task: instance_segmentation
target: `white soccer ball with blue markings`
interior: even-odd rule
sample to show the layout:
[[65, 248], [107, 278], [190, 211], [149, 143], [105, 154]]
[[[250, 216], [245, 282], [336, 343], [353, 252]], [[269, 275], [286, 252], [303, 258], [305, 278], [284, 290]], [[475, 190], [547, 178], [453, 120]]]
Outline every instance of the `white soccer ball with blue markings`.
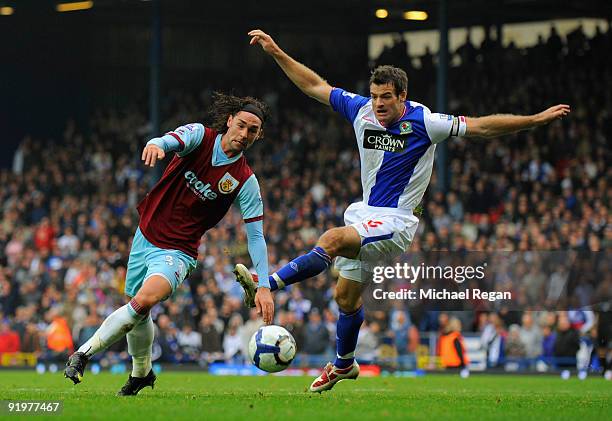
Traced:
[[249, 344], [249, 356], [253, 364], [260, 369], [267, 372], [279, 372], [287, 368], [295, 357], [297, 348], [294, 338], [287, 330], [282, 327], [274, 325], [262, 326], [251, 338]]

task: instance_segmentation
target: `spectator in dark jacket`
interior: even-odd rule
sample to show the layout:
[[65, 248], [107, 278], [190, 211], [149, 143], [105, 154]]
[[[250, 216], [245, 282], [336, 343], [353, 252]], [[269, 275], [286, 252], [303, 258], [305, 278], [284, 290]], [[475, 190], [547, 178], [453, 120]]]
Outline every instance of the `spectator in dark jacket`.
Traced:
[[576, 366], [576, 354], [579, 348], [579, 335], [577, 331], [571, 327], [570, 322], [566, 314], [563, 313], [559, 316], [557, 329], [557, 333], [554, 348], [554, 355], [557, 365], [561, 367], [572, 367]]
[[166, 315], [160, 315], [157, 321], [159, 329], [159, 334], [157, 338], [159, 344], [162, 352], [159, 360], [163, 362], [176, 363], [181, 362], [182, 358], [176, 335], [177, 334], [176, 329], [172, 324], [168, 316]]
[[25, 330], [22, 343], [22, 351], [24, 352], [40, 354], [42, 350], [41, 344], [42, 338], [37, 326], [33, 323], [28, 323]]
[[222, 355], [221, 335], [214, 323], [213, 316], [209, 314], [205, 314], [202, 318], [200, 324], [199, 329], [202, 336], [202, 348], [203, 356], [207, 361], [212, 361]]
[[327, 350], [329, 339], [329, 333], [322, 321], [321, 313], [315, 308], [310, 311], [304, 334], [304, 345], [303, 352], [310, 355], [319, 355], [324, 354]]

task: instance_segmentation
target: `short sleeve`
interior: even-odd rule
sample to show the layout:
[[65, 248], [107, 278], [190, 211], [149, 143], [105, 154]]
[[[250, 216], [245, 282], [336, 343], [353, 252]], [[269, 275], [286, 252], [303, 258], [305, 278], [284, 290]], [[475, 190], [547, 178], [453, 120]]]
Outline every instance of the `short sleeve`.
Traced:
[[467, 127], [464, 116], [458, 116], [436, 113], [432, 113], [425, 109], [424, 114], [424, 121], [427, 132], [433, 144], [436, 144], [445, 140], [450, 137], [460, 137], [465, 135]]
[[235, 201], [240, 210], [242, 216], [245, 222], [250, 222], [263, 219], [263, 203], [259, 185], [257, 179], [253, 173], [247, 180], [241, 189]]
[[182, 149], [176, 154], [180, 157], [183, 157], [194, 151], [202, 143], [205, 133], [205, 127], [199, 123], [194, 123], [180, 126], [173, 131], [166, 134], [171, 136], [178, 140], [182, 145]]
[[333, 110], [341, 114], [341, 115], [352, 123], [355, 119], [360, 109], [367, 104], [370, 99], [344, 90], [340, 88], [333, 88], [330, 94], [330, 103]]

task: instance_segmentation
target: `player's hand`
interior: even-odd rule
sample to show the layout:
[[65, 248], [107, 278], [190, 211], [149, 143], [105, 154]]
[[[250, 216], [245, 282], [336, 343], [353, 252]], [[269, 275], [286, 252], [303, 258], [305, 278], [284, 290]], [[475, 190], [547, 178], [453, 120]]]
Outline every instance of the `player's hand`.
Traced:
[[569, 105], [564, 104], [560, 104], [551, 107], [535, 115], [535, 121], [537, 125], [542, 125], [550, 123], [554, 120], [559, 119], [568, 115], [571, 111]]
[[271, 36], [260, 30], [256, 29], [257, 30], [252, 30], [247, 34], [252, 37], [250, 41], [250, 45], [254, 45], [258, 43], [267, 54], [273, 55], [281, 50], [280, 49]]
[[263, 319], [266, 324], [271, 324], [274, 318], [274, 304], [271, 292], [269, 288], [258, 287], [255, 297], [255, 301], [257, 312], [259, 315], [263, 316]]
[[159, 147], [155, 145], [150, 144], [145, 147], [143, 151], [141, 159], [144, 161], [145, 166], [154, 167], [157, 160], [162, 160], [165, 156], [165, 152]]

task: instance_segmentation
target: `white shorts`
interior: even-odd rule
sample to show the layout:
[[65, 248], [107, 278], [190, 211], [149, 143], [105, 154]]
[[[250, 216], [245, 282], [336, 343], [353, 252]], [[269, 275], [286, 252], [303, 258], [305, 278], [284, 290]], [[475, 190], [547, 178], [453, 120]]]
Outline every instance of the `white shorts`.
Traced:
[[400, 209], [374, 207], [368, 206], [361, 202], [357, 202], [350, 205], [345, 211], [344, 216], [345, 225], [354, 227], [358, 232], [361, 238], [361, 249], [357, 259], [350, 259], [343, 257], [336, 257], [335, 265], [342, 277], [359, 282], [364, 282], [368, 280], [363, 278], [363, 272], [372, 272], [374, 267], [385, 264], [408, 250], [416, 232], [419, 220], [412, 212]]

